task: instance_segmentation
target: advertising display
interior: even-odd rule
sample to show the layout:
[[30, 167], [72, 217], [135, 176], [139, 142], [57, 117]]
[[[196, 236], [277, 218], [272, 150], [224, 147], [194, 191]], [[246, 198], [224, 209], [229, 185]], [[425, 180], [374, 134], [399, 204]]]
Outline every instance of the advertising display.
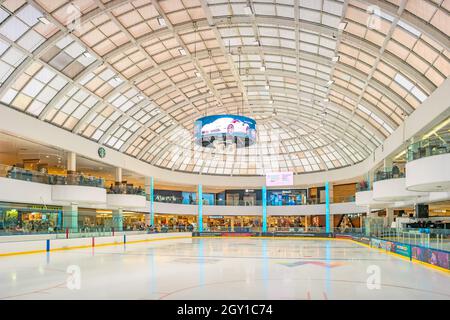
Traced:
[[411, 248], [410, 244], [405, 244], [388, 241], [372, 238], [371, 241], [371, 246], [377, 248], [381, 249], [404, 256], [410, 258]]
[[437, 266], [446, 269], [450, 269], [450, 252], [435, 249], [422, 247], [412, 245], [412, 257], [417, 260]]
[[289, 186], [293, 185], [293, 172], [280, 172], [278, 173], [267, 173], [266, 176], [266, 186], [270, 187], [273, 186]]
[[194, 136], [196, 144], [206, 147], [214, 147], [218, 144], [229, 145], [234, 144], [238, 147], [247, 147], [254, 144], [256, 141], [256, 122], [252, 119], [244, 116], [224, 114], [226, 115], [216, 115], [203, 117], [196, 120], [194, 126]]

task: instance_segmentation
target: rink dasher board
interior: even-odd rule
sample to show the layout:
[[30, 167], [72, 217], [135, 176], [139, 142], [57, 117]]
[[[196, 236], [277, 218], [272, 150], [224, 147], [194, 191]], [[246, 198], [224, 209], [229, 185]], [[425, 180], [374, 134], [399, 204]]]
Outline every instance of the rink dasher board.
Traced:
[[193, 234], [186, 232], [181, 232], [179, 233], [148, 234], [112, 236], [104, 237], [92, 237], [65, 239], [52, 239], [28, 241], [8, 242], [0, 243], [0, 257], [5, 256], [40, 253], [64, 250], [81, 249], [85, 248], [106, 246], [130, 244], [143, 242], [160, 241], [166, 240], [185, 239], [191, 238]]

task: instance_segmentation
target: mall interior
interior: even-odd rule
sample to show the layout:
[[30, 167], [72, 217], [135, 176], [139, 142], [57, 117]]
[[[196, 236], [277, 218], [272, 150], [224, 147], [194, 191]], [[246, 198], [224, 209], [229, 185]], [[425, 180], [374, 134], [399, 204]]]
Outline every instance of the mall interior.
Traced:
[[[340, 238], [391, 253], [389, 259], [407, 258], [429, 273], [423, 275], [448, 284], [450, 249], [450, 0], [207, 0], [1, 0], [0, 5], [0, 262], [13, 269], [12, 255], [94, 246], [100, 243], [115, 245], [129, 241], [153, 241], [153, 237], [187, 237], [192, 241], [227, 241], [231, 238], [297, 237], [307, 249], [307, 238]], [[450, 299], [449, 285], [440, 291], [443, 298]], [[4, 286], [0, 294], [16, 290]]]

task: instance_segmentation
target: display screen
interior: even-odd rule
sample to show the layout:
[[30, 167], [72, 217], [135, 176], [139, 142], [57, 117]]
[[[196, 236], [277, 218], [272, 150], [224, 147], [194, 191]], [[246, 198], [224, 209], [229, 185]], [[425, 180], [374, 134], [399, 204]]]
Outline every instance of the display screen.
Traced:
[[228, 144], [235, 143], [238, 147], [242, 147], [252, 145], [256, 140], [256, 124], [255, 120], [244, 116], [234, 115], [215, 115], [211, 116], [207, 116], [196, 120], [194, 127], [194, 134], [196, 142], [201, 145], [207, 147], [212, 147], [217, 142]]
[[293, 185], [293, 172], [280, 172], [278, 173], [270, 173], [266, 174], [266, 186], [284, 186]]

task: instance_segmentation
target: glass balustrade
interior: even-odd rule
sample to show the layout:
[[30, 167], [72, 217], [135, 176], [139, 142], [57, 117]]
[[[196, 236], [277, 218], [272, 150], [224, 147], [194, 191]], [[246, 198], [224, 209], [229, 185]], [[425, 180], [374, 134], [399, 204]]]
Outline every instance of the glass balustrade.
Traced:
[[12, 179], [41, 183], [55, 185], [67, 185], [90, 186], [95, 187], [104, 188], [105, 180], [102, 178], [84, 175], [76, 173], [67, 174], [66, 176], [43, 173], [38, 171], [29, 170], [22, 168], [14, 166], [0, 165], [0, 177], [4, 177]]
[[374, 177], [374, 181], [380, 181], [384, 180], [400, 178], [404, 178], [405, 177], [405, 173], [403, 169], [402, 169], [397, 166], [392, 166], [394, 167], [388, 167], [381, 169], [376, 172]]
[[426, 157], [438, 155], [443, 154], [450, 153], [450, 132], [445, 132], [439, 133], [416, 142], [408, 146], [407, 153], [407, 161], [411, 161]]

